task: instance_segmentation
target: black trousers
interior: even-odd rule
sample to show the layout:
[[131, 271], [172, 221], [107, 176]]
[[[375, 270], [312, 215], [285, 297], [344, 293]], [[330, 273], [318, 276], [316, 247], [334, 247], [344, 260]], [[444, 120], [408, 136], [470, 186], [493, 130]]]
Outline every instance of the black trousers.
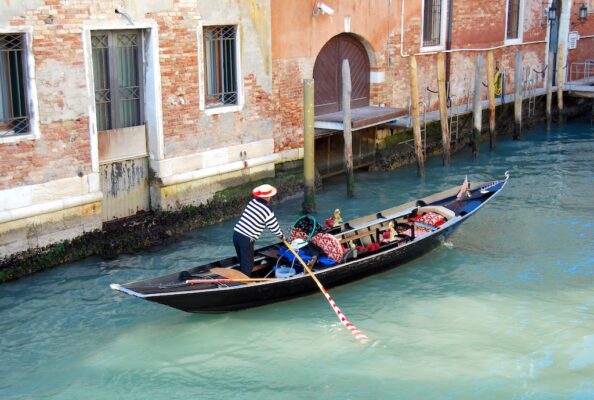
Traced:
[[245, 275], [250, 276], [253, 267], [254, 261], [254, 240], [238, 232], [234, 231], [233, 238], [233, 242], [239, 261], [240, 265], [240, 269]]

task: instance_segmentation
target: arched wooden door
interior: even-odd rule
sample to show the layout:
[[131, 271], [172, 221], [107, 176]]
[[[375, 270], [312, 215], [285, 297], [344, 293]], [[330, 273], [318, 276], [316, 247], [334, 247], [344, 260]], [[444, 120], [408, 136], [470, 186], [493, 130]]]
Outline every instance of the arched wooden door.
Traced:
[[351, 73], [352, 97], [351, 108], [369, 106], [369, 89], [370, 65], [368, 56], [365, 48], [356, 38], [348, 34], [341, 34], [334, 37], [324, 45], [319, 54], [314, 65], [313, 77], [315, 82], [315, 115], [326, 114], [342, 110], [342, 59], [348, 59]]

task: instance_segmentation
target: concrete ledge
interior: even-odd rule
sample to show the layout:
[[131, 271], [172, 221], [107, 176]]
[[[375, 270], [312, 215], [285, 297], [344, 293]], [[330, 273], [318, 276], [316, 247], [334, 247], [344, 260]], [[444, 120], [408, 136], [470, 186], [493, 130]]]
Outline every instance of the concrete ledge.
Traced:
[[44, 214], [52, 213], [79, 206], [86, 205], [91, 203], [100, 202], [103, 198], [103, 192], [94, 192], [79, 196], [71, 197], [64, 199], [47, 202], [0, 212], [0, 224], [22, 219], [33, 217]]
[[208, 202], [216, 192], [248, 182], [266, 178], [271, 178], [275, 176], [275, 165], [271, 157], [261, 159], [259, 163], [253, 162], [247, 167], [243, 167], [243, 162], [240, 169], [235, 163], [228, 164], [225, 169], [217, 168], [215, 173], [211, 173], [215, 169], [201, 170], [194, 174], [184, 176], [174, 180], [165, 180], [170, 184], [159, 187], [151, 186], [151, 203], [153, 207], [168, 210], [175, 210], [187, 205], [197, 206]]
[[75, 205], [69, 203], [70, 207], [5, 222], [0, 223], [0, 257], [50, 245], [75, 238], [86, 232], [102, 229], [101, 201], [90, 201], [90, 195], [81, 204]]
[[61, 201], [67, 198], [73, 198], [100, 191], [99, 173], [91, 173], [80, 177], [76, 177], [53, 180], [45, 183], [40, 184], [16, 187], [4, 190], [0, 190], [0, 214], [5, 212], [56, 201]]
[[293, 161], [300, 160], [304, 158], [304, 149], [305, 148], [301, 147], [300, 148], [290, 149], [282, 151], [278, 153], [278, 162], [281, 163]]
[[180, 157], [168, 158], [161, 160], [151, 160], [150, 166], [155, 172], [155, 176], [162, 179], [168, 178], [175, 175], [181, 175], [196, 170], [218, 167], [223, 166], [230, 163], [242, 161], [245, 159], [250, 160], [257, 159], [274, 153], [274, 139], [263, 140], [226, 147]]
[[276, 154], [266, 156], [257, 158], [249, 159], [245, 161], [238, 161], [214, 167], [201, 169], [184, 173], [161, 178], [163, 186], [169, 186], [207, 178], [232, 172], [239, 171], [249, 168], [266, 164], [274, 164], [278, 159], [278, 155]]

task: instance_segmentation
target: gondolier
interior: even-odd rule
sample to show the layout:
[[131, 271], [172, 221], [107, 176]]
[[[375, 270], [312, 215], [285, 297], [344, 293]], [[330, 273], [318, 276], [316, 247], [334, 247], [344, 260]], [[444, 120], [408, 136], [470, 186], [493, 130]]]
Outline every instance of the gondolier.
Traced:
[[276, 188], [268, 184], [264, 184], [255, 188], [252, 193], [254, 197], [247, 205], [242, 215], [234, 228], [233, 241], [239, 261], [241, 270], [245, 275], [250, 276], [254, 262], [254, 243], [260, 236], [265, 226], [275, 235], [283, 240], [283, 235], [275, 215], [269, 205], [269, 201], [277, 192]]

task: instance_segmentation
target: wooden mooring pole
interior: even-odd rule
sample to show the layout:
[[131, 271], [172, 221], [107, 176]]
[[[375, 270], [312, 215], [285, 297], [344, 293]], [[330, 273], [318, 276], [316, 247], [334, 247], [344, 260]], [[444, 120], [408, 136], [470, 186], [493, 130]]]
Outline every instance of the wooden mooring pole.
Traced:
[[353, 167], [352, 140], [351, 106], [351, 91], [352, 93], [350, 70], [348, 59], [344, 59], [342, 65], [342, 95], [343, 119], [343, 126], [345, 171], [347, 182], [347, 197], [354, 197], [355, 187], [355, 183]]
[[520, 50], [517, 50], [515, 54], [515, 67], [514, 82], [515, 86], [514, 117], [514, 124], [513, 139], [516, 140], [520, 138], [522, 130], [522, 103], [523, 99], [522, 96], [522, 55]]
[[408, 57], [411, 94], [411, 107], [413, 127], [414, 145], [417, 162], [417, 170], [419, 176], [424, 176], [425, 173], [424, 168], [424, 157], [422, 143], [420, 126], [419, 105], [418, 80], [417, 71], [417, 65], [415, 55]]
[[551, 126], [552, 116], [552, 96], [553, 78], [555, 72], [553, 68], [554, 62], [554, 51], [549, 51], [547, 67], [546, 95], [546, 129], [550, 130]]
[[447, 99], [445, 75], [445, 53], [441, 52], [437, 56], [438, 89], [440, 118], [442, 135], [443, 157], [443, 165], [448, 167], [450, 160], [450, 154], [451, 138], [448, 125], [447, 104]]
[[564, 72], [565, 68], [564, 61], [564, 44], [560, 43], [558, 48], [557, 59], [557, 91], [558, 109], [558, 113], [559, 123], [562, 124], [565, 122], [565, 117], [563, 97], [563, 85], [565, 76]]
[[304, 213], [311, 213], [316, 211], [315, 196], [315, 150], [314, 127], [314, 79], [305, 79], [303, 82], [303, 89], [304, 95], [303, 99], [304, 121], [304, 128], [303, 132], [304, 138], [304, 199], [302, 207]]
[[476, 59], [475, 72], [474, 90], [473, 113], [473, 134], [472, 147], [473, 157], [479, 157], [480, 139], [482, 127], [482, 102], [481, 98], [482, 90], [482, 86], [481, 71], [483, 62], [483, 58], [482, 54], [479, 54]]
[[489, 124], [490, 146], [491, 151], [496, 149], [496, 117], [495, 94], [495, 71], [494, 54], [493, 50], [487, 51], [487, 68], [488, 84], [489, 106]]

